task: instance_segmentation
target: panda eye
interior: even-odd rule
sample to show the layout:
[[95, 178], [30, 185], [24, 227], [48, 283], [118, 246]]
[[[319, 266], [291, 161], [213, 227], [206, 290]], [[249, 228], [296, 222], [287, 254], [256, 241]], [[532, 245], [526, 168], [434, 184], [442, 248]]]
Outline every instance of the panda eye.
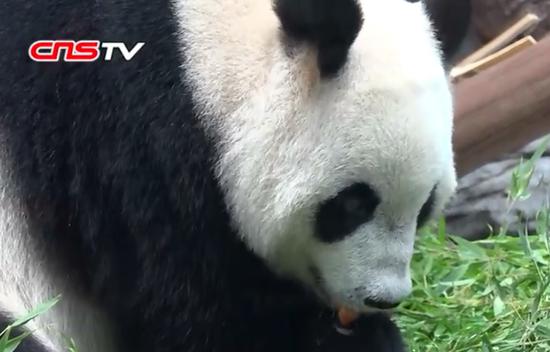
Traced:
[[357, 183], [341, 191], [333, 198], [322, 203], [316, 215], [316, 220], [315, 229], [316, 235], [321, 241], [329, 243], [335, 242], [341, 240], [358, 228], [361, 225], [371, 220], [375, 210], [380, 202], [380, 199], [374, 190], [366, 184], [362, 183]]
[[428, 199], [424, 204], [421, 209], [417, 218], [417, 228], [420, 228], [425, 225], [432, 213], [435, 200], [436, 187], [435, 186], [432, 190]]

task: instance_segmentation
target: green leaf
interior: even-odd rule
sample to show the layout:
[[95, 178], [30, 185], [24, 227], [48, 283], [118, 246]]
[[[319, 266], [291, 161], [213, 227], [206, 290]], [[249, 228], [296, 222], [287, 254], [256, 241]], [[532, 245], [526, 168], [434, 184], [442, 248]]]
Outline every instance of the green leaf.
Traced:
[[527, 191], [535, 168], [535, 164], [542, 156], [546, 150], [550, 142], [550, 138], [546, 138], [538, 147], [528, 161], [520, 160], [520, 164], [513, 170], [511, 184], [508, 189], [508, 194], [511, 200], [519, 200], [529, 198], [530, 196]]
[[478, 295], [482, 296], [486, 296], [491, 293], [495, 291], [496, 288], [494, 284], [492, 283], [485, 287], [484, 291], [483, 291]]
[[17, 327], [24, 325], [31, 320], [51, 309], [54, 305], [58, 303], [60, 299], [60, 296], [52, 299], [44, 303], [40, 304], [33, 309], [22, 317], [18, 319], [13, 323], [11, 325], [12, 328]]
[[462, 279], [468, 270], [471, 264], [467, 263], [462, 265], [461, 265], [452, 269], [449, 274], [448, 274], [444, 277], [442, 281], [445, 282], [454, 282]]
[[447, 238], [446, 229], [446, 222], [444, 217], [443, 216], [439, 218], [438, 225], [438, 238], [440, 243], [444, 243], [446, 236]]
[[511, 277], [507, 277], [500, 282], [500, 286], [507, 287], [512, 286], [514, 283], [513, 279]]
[[538, 332], [539, 333], [545, 336], [549, 336], [550, 338], [550, 318], [549, 318], [541, 320], [537, 323], [536, 328]]
[[9, 341], [9, 337], [11, 332], [11, 327], [9, 326], [4, 329], [4, 330], [0, 335], [0, 352], [4, 352], [7, 347]]
[[484, 248], [474, 242], [469, 241], [459, 237], [453, 237], [453, 240], [457, 243], [460, 256], [465, 259], [476, 260], [487, 260], [487, 254]]
[[538, 263], [544, 265], [548, 265], [549, 262], [548, 261], [545, 257], [546, 253], [543, 252], [543, 250], [536, 250], [532, 251], [532, 259]]
[[504, 312], [506, 307], [504, 303], [499, 295], [495, 295], [495, 297], [493, 301], [493, 312], [495, 316], [499, 316]]
[[2, 349], [1, 352], [11, 352], [15, 351], [18, 346], [19, 348], [19, 346], [22, 341], [20, 340], [16, 341], [10, 340], [7, 345], [7, 346]]
[[544, 154], [548, 148], [550, 144], [550, 136], [545, 138], [544, 139], [539, 145], [533, 154], [529, 161], [532, 163], [536, 163]]
[[487, 337], [488, 336], [484, 336], [482, 339], [482, 351], [485, 352], [493, 352], [493, 348], [491, 344], [491, 343]]
[[466, 279], [462, 280], [446, 281], [443, 281], [439, 284], [446, 286], [450, 286], [454, 287], [471, 285], [471, 284], [475, 283], [476, 280], [474, 279]]
[[68, 338], [67, 340], [68, 346], [68, 351], [71, 352], [78, 352], [78, 347], [77, 349], [76, 344], [73, 338]]
[[4, 349], [0, 350], [0, 351], [5, 352], [12, 352], [16, 350], [16, 349], [21, 343], [24, 339], [31, 335], [31, 333], [30, 332], [26, 332], [14, 338], [10, 339]]

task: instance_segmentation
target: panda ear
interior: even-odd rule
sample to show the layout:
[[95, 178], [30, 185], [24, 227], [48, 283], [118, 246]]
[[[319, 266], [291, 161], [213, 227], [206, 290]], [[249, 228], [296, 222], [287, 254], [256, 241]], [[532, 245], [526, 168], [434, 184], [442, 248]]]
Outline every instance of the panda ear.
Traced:
[[347, 60], [349, 50], [356, 38], [362, 26], [363, 20], [361, 9], [356, 0], [274, 0], [274, 10], [280, 20], [284, 33], [295, 40], [310, 42], [318, 47], [318, 65], [322, 76], [329, 76], [334, 74], [344, 65]]
[[440, 41], [444, 59], [448, 64], [458, 51], [463, 42], [467, 36], [470, 24], [470, 20], [472, 9], [471, 0], [425, 0], [425, 6], [434, 28], [439, 43]]

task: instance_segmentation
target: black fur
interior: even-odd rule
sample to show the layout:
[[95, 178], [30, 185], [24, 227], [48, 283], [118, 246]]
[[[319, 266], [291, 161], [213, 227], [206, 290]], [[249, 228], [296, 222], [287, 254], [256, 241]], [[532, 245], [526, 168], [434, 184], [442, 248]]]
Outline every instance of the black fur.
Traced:
[[275, 10], [281, 22], [282, 27], [286, 34], [295, 39], [308, 41], [318, 46], [318, 66], [322, 76], [329, 76], [335, 74], [346, 62], [349, 49], [360, 31], [363, 19], [361, 9], [356, 0], [275, 0]]
[[320, 240], [329, 243], [337, 242], [343, 239], [354, 231], [360, 226], [372, 220], [375, 211], [380, 202], [380, 198], [376, 192], [367, 184], [363, 183], [356, 183], [339, 192], [336, 196], [322, 203], [319, 208], [315, 216], [316, 234]]
[[[31, 335], [30, 335], [24, 339], [16, 349], [17, 352], [52, 352], [45, 347], [36, 339]], [[10, 315], [0, 311], [0, 332], [4, 331], [8, 325], [14, 322]], [[20, 336], [28, 332], [28, 331], [20, 327], [18, 327], [12, 330], [11, 330], [9, 335], [10, 339]]]
[[467, 33], [470, 24], [471, 8], [471, 0], [425, 0], [426, 6], [433, 23], [438, 39], [441, 43], [441, 47], [445, 60], [450, 60], [460, 47]]
[[335, 329], [335, 325], [329, 323], [328, 319], [321, 324], [317, 323], [324, 320], [322, 317], [311, 324], [308, 328], [309, 335], [305, 336], [306, 345], [302, 347], [302, 351], [319, 352], [344, 351], [379, 352], [401, 352], [405, 351], [405, 345], [400, 335], [399, 329], [389, 318], [385, 313], [373, 313], [366, 316], [361, 317], [358, 321], [354, 322], [353, 327], [346, 329], [348, 331], [344, 334]]
[[434, 202], [435, 202], [436, 192], [437, 188], [435, 186], [430, 193], [429, 197], [425, 203], [423, 205], [417, 217], [417, 227], [419, 228], [425, 225], [426, 223], [430, 218], [433, 212]]
[[[212, 146], [197, 123], [189, 88], [181, 79], [183, 75], [174, 19], [168, 0], [75, 0], [35, 1], [3, 0], [0, 5], [0, 129], [8, 134], [10, 152], [17, 164], [18, 179], [33, 221], [43, 230], [40, 234], [50, 243], [54, 257], [64, 253], [69, 242], [75, 267], [80, 267], [82, 280], [95, 300], [99, 301], [115, 322], [122, 352], [146, 352], [305, 351], [300, 347], [307, 343], [309, 321], [328, 329], [328, 319], [317, 318], [323, 310], [299, 285], [276, 278], [257, 257], [251, 254], [232, 231], [220, 191], [211, 170]], [[124, 42], [130, 45], [143, 40], [146, 44], [130, 63], [115, 55], [113, 62], [77, 63], [35, 63], [28, 58], [27, 49], [33, 40], [66, 38]], [[345, 32], [332, 38], [320, 37], [324, 45], [339, 45], [340, 36], [349, 44], [351, 33]], [[379, 330], [359, 329], [367, 340]], [[387, 332], [387, 338], [395, 338], [394, 332]], [[350, 3], [342, 6], [349, 13]]]

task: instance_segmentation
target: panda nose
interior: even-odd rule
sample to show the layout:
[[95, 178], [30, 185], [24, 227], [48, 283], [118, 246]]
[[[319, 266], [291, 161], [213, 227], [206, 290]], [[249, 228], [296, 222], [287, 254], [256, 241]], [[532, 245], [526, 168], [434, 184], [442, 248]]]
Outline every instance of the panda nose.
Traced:
[[365, 298], [363, 302], [366, 306], [367, 306], [384, 310], [395, 308], [399, 306], [400, 302], [390, 302], [386, 301], [374, 300], [369, 298]]

